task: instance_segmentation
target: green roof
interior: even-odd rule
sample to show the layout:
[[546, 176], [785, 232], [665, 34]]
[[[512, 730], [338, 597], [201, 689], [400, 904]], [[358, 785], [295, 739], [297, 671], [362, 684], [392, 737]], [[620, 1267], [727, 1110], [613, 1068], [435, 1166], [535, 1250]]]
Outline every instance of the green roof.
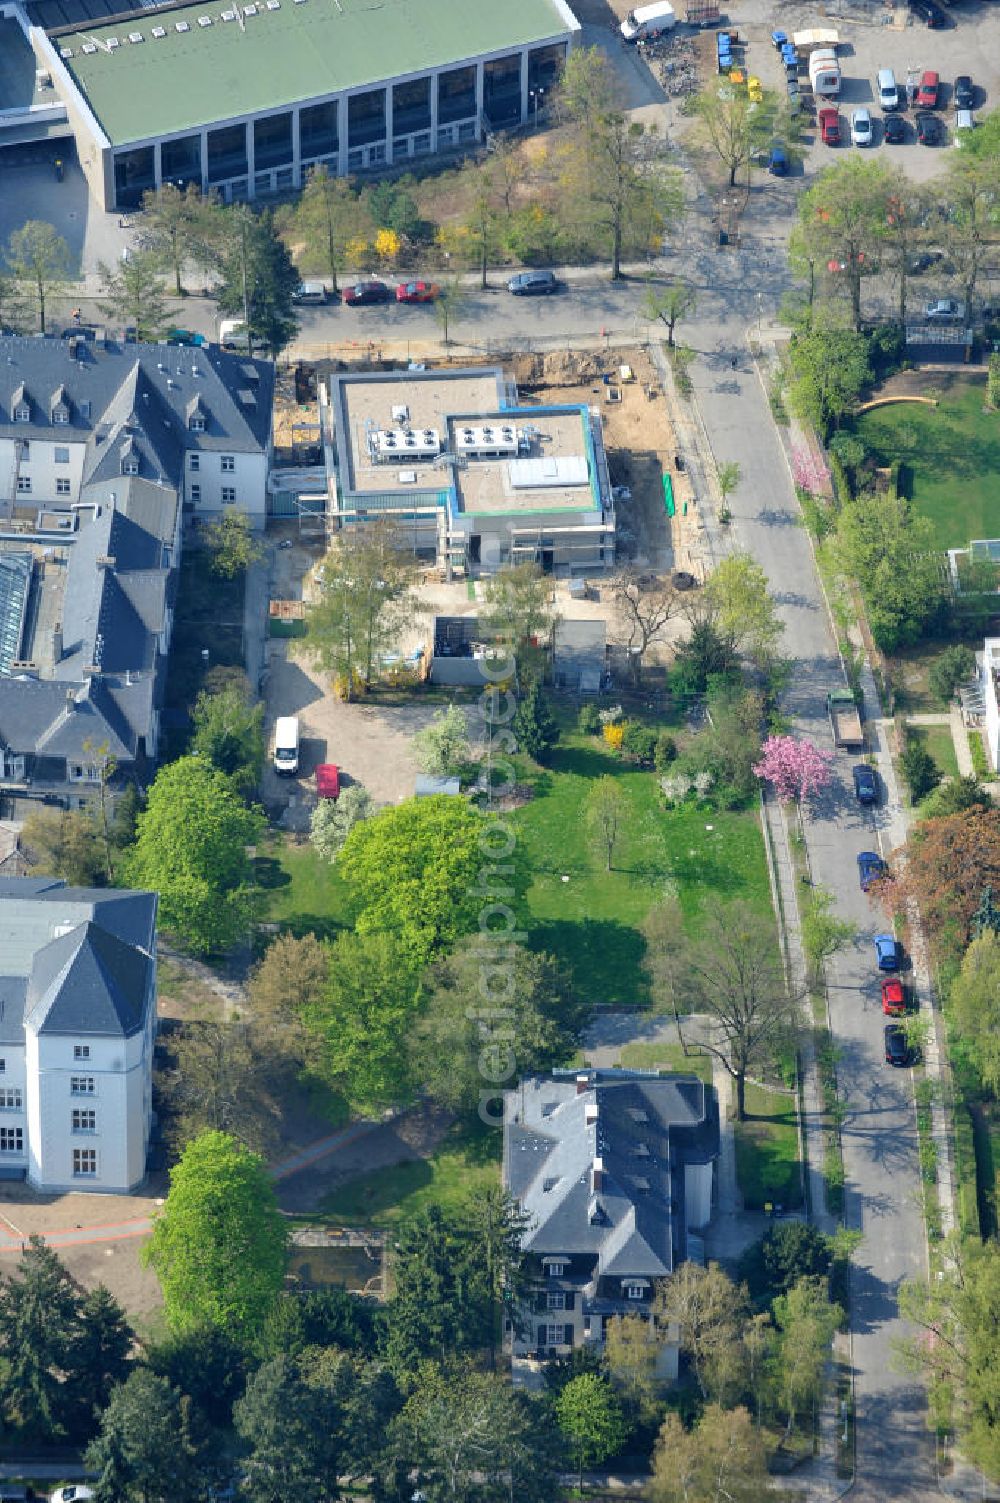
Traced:
[[[55, 45], [74, 54], [66, 63], [112, 145], [142, 141], [284, 106], [442, 66], [456, 65], [485, 53], [515, 49], [566, 33], [571, 28], [555, 0], [464, 0], [385, 0], [375, 9], [368, 0], [283, 0], [272, 10], [259, 0], [257, 14], [246, 17], [242, 30], [235, 20], [221, 21], [235, 0], [205, 0], [200, 4], [166, 10], [147, 10], [116, 23], [59, 33]], [[118, 37], [119, 47], [83, 53], [83, 43]], [[129, 33], [142, 33], [143, 44], [129, 43]], [[166, 29], [164, 38], [152, 37], [153, 25]], [[198, 25], [201, 16], [211, 17], [211, 26]], [[188, 30], [177, 32], [176, 25], [187, 22]]]

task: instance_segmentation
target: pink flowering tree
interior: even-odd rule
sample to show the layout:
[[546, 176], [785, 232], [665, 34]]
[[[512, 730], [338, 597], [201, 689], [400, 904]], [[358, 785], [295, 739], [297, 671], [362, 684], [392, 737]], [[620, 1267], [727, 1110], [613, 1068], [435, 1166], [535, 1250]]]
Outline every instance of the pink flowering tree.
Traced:
[[793, 478], [796, 485], [814, 495], [828, 495], [830, 490], [830, 474], [823, 457], [807, 446], [798, 445], [792, 448], [792, 464]]
[[788, 735], [772, 735], [763, 742], [761, 760], [752, 769], [757, 778], [772, 784], [780, 800], [794, 799], [799, 804], [829, 785], [832, 773], [832, 753], [807, 740], [800, 740]]

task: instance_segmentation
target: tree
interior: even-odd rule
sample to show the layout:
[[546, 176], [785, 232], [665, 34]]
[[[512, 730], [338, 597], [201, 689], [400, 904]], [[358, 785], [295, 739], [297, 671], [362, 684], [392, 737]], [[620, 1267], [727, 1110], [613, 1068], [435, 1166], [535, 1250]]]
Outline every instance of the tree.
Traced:
[[789, 995], [781, 962], [767, 928], [753, 909], [741, 901], [715, 907], [709, 914], [699, 939], [684, 941], [678, 957], [680, 1010], [683, 1014], [706, 1013], [712, 1020], [712, 1034], [703, 1044], [728, 1072], [736, 1090], [736, 1120], [745, 1120], [745, 1080], [752, 1067], [766, 1061], [795, 1025], [797, 1000]]
[[710, 86], [693, 98], [693, 112], [699, 124], [701, 136], [726, 169], [730, 188], [734, 186], [742, 169], [748, 169], [755, 155], [767, 147], [777, 132], [780, 113], [778, 96], [768, 89], [759, 103], [751, 101], [746, 91], [733, 87], [725, 81]]
[[472, 927], [483, 900], [472, 887], [483, 858], [479, 845], [480, 818], [465, 801], [442, 794], [428, 797], [407, 800], [355, 825], [345, 841], [338, 864], [342, 876], [352, 886], [359, 905], [356, 927], [360, 934], [383, 932], [393, 937], [399, 959], [421, 964]]
[[442, 341], [446, 348], [450, 343], [450, 329], [452, 321], [464, 311], [467, 303], [467, 297], [464, 286], [458, 277], [453, 277], [440, 284], [438, 294], [433, 303], [434, 316], [442, 332]]
[[207, 1423], [218, 1429], [231, 1428], [233, 1404], [246, 1387], [246, 1353], [238, 1339], [212, 1326], [177, 1334], [165, 1333], [147, 1347], [146, 1358], [151, 1370], [178, 1389]]
[[596, 47], [574, 48], [564, 63], [556, 105], [576, 125], [576, 194], [590, 229], [598, 231], [608, 250], [612, 281], [621, 277], [621, 261], [627, 246], [649, 250], [660, 242], [665, 221], [679, 222], [683, 213], [683, 197], [679, 172], [667, 163], [666, 146], [654, 129], [636, 122], [626, 108], [606, 55]]
[[107, 318], [126, 321], [135, 327], [137, 341], [154, 342], [161, 338], [170, 319], [161, 274], [162, 263], [158, 253], [141, 249], [111, 267], [102, 261], [98, 265], [103, 300], [98, 305]]
[[924, 798], [920, 812], [923, 818], [940, 818], [975, 808], [989, 809], [994, 805], [990, 794], [977, 780], [974, 775], [965, 775], [951, 780], [938, 786], [933, 792]]
[[146, 809], [138, 816], [136, 843], [123, 862], [123, 875], [130, 884], [159, 891], [159, 921], [192, 950], [203, 953], [224, 949], [245, 934], [254, 913], [255, 897], [247, 846], [256, 842], [264, 826], [261, 815], [243, 804], [225, 776], [195, 757], [187, 756], [161, 767], [149, 790]]
[[696, 290], [689, 282], [677, 281], [657, 290], [651, 286], [647, 288], [642, 309], [643, 315], [649, 322], [660, 321], [667, 329], [667, 345], [669, 349], [675, 349], [675, 331], [677, 323], [695, 312], [697, 297]]
[[412, 747], [417, 765], [426, 773], [437, 776], [457, 775], [472, 758], [467, 717], [459, 705], [453, 704], [435, 714], [431, 723], [415, 734], [412, 739]]
[[739, 1345], [740, 1332], [747, 1315], [747, 1291], [745, 1286], [735, 1284], [716, 1262], [705, 1267], [687, 1261], [678, 1267], [672, 1276], [657, 1287], [654, 1315], [660, 1324], [677, 1327], [680, 1350], [690, 1361], [702, 1398], [722, 1403], [739, 1392], [745, 1379]]
[[959, 687], [972, 679], [976, 672], [976, 657], [972, 649], [964, 644], [953, 644], [945, 649], [933, 662], [928, 677], [930, 689], [936, 698], [946, 704], [953, 699]]
[[661, 1391], [664, 1385], [657, 1373], [657, 1363], [662, 1345], [655, 1323], [640, 1316], [611, 1316], [605, 1327], [604, 1358], [610, 1378], [622, 1399], [626, 1415], [636, 1424], [645, 1426], [655, 1422], [662, 1412]]
[[584, 1470], [599, 1464], [620, 1451], [628, 1437], [628, 1431], [619, 1399], [607, 1380], [595, 1374], [583, 1374], [571, 1379], [557, 1395], [554, 1407], [558, 1426], [564, 1438], [578, 1476], [578, 1486], [582, 1491]]
[[[721, 560], [706, 582], [705, 590], [708, 600], [715, 610], [717, 627], [732, 643], [734, 648], [746, 653], [758, 666], [767, 667], [773, 660], [784, 629], [774, 597], [768, 589], [766, 572], [748, 553], [737, 552]], [[722, 487], [722, 466], [719, 473], [720, 491]]]
[[716, 478], [722, 504], [720, 512], [720, 520], [729, 521], [728, 497], [738, 488], [741, 478], [741, 467], [736, 461], [728, 461], [717, 466]]
[[0, 1354], [4, 1360], [0, 1396], [7, 1423], [15, 1425], [23, 1436], [37, 1442], [50, 1442], [63, 1434], [66, 1403], [63, 1381], [65, 1357], [78, 1327], [77, 1297], [64, 1266], [40, 1236], [32, 1234], [14, 1273], [0, 1281]]
[[248, 1452], [243, 1463], [245, 1475], [243, 1489], [247, 1496], [262, 1503], [284, 1503], [291, 1497], [331, 1498], [338, 1495], [337, 1480], [340, 1456], [339, 1414], [327, 1395], [304, 1382], [297, 1363], [281, 1354], [264, 1363], [250, 1378], [245, 1393], [234, 1406], [234, 1426]]
[[796, 1418], [807, 1406], [815, 1410], [822, 1392], [824, 1373], [834, 1335], [844, 1318], [842, 1309], [829, 1301], [825, 1279], [805, 1277], [797, 1281], [788, 1292], [773, 1301], [773, 1314], [778, 1333], [775, 1360], [778, 1387], [787, 1417], [787, 1434], [793, 1429]]
[[61, 293], [71, 275], [71, 257], [68, 245], [50, 223], [32, 219], [10, 235], [5, 252], [7, 267], [17, 286], [19, 295], [33, 303], [38, 316], [39, 333], [46, 334], [46, 312], [51, 299]]
[[519, 749], [541, 765], [547, 763], [559, 737], [559, 727], [537, 680], [533, 680], [519, 702], [511, 723], [511, 728]]
[[661, 1427], [653, 1459], [653, 1474], [647, 1493], [650, 1503], [762, 1503], [771, 1496], [764, 1440], [744, 1407], [725, 1409], [714, 1403], [706, 1407], [692, 1429], [687, 1431], [676, 1413], [669, 1414]]
[[914, 516], [908, 499], [890, 491], [848, 500], [841, 505], [834, 546], [835, 557], [843, 572], [857, 581], [862, 592], [873, 637], [883, 652], [894, 652], [917, 641], [942, 619], [948, 601], [943, 561], [929, 519]]
[[811, 1223], [798, 1221], [784, 1221], [770, 1228], [767, 1233], [745, 1251], [740, 1260], [739, 1273], [755, 1302], [769, 1305], [776, 1296], [787, 1293], [802, 1278], [829, 1280], [833, 1259], [830, 1239]]
[[794, 378], [788, 389], [788, 400], [794, 412], [814, 427], [822, 440], [855, 408], [861, 393], [872, 379], [868, 344], [864, 336], [851, 329], [839, 327], [827, 317], [816, 316], [807, 328], [794, 333], [789, 346], [789, 356]]
[[242, 511], [230, 510], [224, 512], [203, 529], [204, 540], [211, 552], [211, 573], [223, 578], [233, 579], [246, 572], [249, 567], [263, 558], [264, 550], [262, 543], [254, 535], [249, 517]]
[[21, 332], [24, 326], [25, 312], [23, 297], [23, 286], [12, 277], [0, 274], [0, 326], [7, 332]]
[[343, 1093], [356, 1111], [366, 1113], [406, 1102], [412, 1094], [403, 1042], [407, 1038], [419, 1005], [414, 972], [392, 934], [378, 932], [346, 933], [339, 935], [331, 950], [329, 974], [323, 996], [303, 1011], [303, 1020], [315, 1043], [310, 1065], [311, 1071]]
[[475, 168], [473, 194], [464, 226], [474, 251], [476, 264], [480, 273], [480, 286], [484, 291], [487, 287], [487, 275], [490, 264], [500, 249], [501, 218], [496, 205], [498, 163], [495, 156], [489, 157]]
[[861, 331], [861, 280], [875, 266], [887, 235], [892, 202], [897, 202], [904, 181], [897, 170], [876, 159], [853, 154], [820, 172], [811, 188], [799, 199], [799, 244], [807, 246], [822, 264], [832, 263], [840, 268], [836, 274], [848, 292], [853, 329]]
[[766, 713], [764, 695], [760, 689], [749, 689], [733, 679], [723, 677], [713, 681], [707, 694], [708, 726], [694, 741], [685, 761], [686, 769], [695, 774], [705, 772], [712, 778], [712, 798], [725, 808], [739, 808], [756, 799], [759, 793], [753, 766], [760, 756], [761, 738], [760, 732]]
[[739, 670], [739, 659], [736, 646], [719, 628], [714, 607], [707, 600], [699, 603], [692, 615], [690, 635], [676, 647], [672, 683], [673, 692], [680, 697], [690, 697], [704, 694], [711, 680], [721, 680]]
[[310, 1009], [319, 1004], [325, 995], [329, 969], [329, 948], [310, 931], [298, 936], [285, 932], [275, 937], [249, 976], [248, 987], [249, 1010], [254, 1034], [265, 1042], [272, 1055], [285, 1056], [298, 1066], [306, 1065], [314, 1055], [315, 1046], [303, 1022]]
[[918, 902], [923, 920], [939, 953], [963, 950], [972, 936], [974, 919], [985, 889], [1000, 891], [1000, 810], [973, 808], [961, 813], [921, 822], [911, 835], [905, 872], [894, 872], [884, 894], [895, 911], [902, 911], [909, 897]]
[[137, 1366], [124, 1383], [114, 1389], [101, 1417], [100, 1432], [87, 1449], [84, 1465], [95, 1475], [94, 1497], [97, 1503], [192, 1503], [203, 1494], [199, 1484], [196, 1453], [189, 1430], [186, 1407], [178, 1390], [144, 1366]]
[[375, 811], [373, 798], [362, 785], [353, 783], [341, 789], [338, 799], [320, 799], [312, 814], [310, 824], [310, 842], [321, 857], [331, 863], [335, 861], [354, 825], [367, 818]]
[[286, 246], [275, 230], [272, 211], [256, 213], [246, 205], [235, 205], [227, 211], [225, 237], [220, 271], [219, 308], [223, 314], [239, 316], [247, 328], [251, 355], [254, 342], [263, 345], [272, 356], [277, 356], [294, 337], [297, 327], [292, 297], [299, 284], [299, 277]]
[[26, 816], [21, 835], [21, 844], [34, 870], [64, 878], [69, 885], [86, 887], [101, 885], [107, 880], [107, 868], [101, 830], [92, 808], [72, 810], [36, 805]]
[[1000, 185], [1000, 170], [996, 159], [961, 151], [949, 160], [943, 202], [939, 200], [940, 219], [947, 232], [949, 256], [953, 259], [967, 309], [971, 311], [979, 282], [991, 257], [996, 225], [996, 198]]
[[330, 278], [333, 294], [338, 293], [338, 277], [345, 269], [347, 248], [359, 233], [370, 234], [373, 226], [367, 221], [365, 201], [359, 196], [352, 179], [330, 174], [324, 165], [310, 169], [293, 220], [295, 238], [304, 242], [306, 256], [312, 264], [321, 265]]
[[577, 1030], [584, 1021], [565, 972], [553, 957], [512, 944], [501, 959], [475, 937], [462, 941], [453, 953], [437, 961], [425, 977], [422, 1010], [405, 1036], [411, 1079], [434, 1100], [453, 1111], [470, 1113], [505, 1089], [513, 1087], [521, 1074], [544, 1072], [568, 1059], [573, 1052]]
[[590, 841], [606, 862], [606, 871], [611, 872], [615, 850], [623, 833], [628, 809], [628, 802], [616, 779], [609, 775], [603, 775], [593, 783], [586, 796], [584, 803], [584, 817]]
[[107, 1407], [113, 1389], [126, 1380], [130, 1369], [129, 1357], [134, 1338], [122, 1308], [103, 1284], [86, 1293], [78, 1303], [76, 1322], [69, 1339], [61, 1365], [65, 1374], [65, 1391], [70, 1409], [67, 1424], [70, 1433], [79, 1438], [90, 1439], [100, 1415]]
[[783, 801], [794, 799], [799, 804], [820, 792], [829, 785], [832, 775], [833, 754], [810, 741], [787, 735], [773, 735], [766, 738], [762, 744], [761, 760], [753, 769], [757, 777], [772, 784], [778, 798]]
[[834, 913], [836, 894], [817, 884], [810, 889], [802, 908], [801, 925], [803, 946], [807, 960], [818, 984], [821, 978], [824, 961], [854, 939], [857, 927], [849, 921], [838, 919]]
[[252, 703], [245, 680], [243, 684], [231, 682], [215, 692], [203, 690], [199, 693], [192, 715], [193, 730], [190, 742], [190, 753], [203, 759], [230, 780], [233, 787], [244, 797], [252, 796], [259, 784], [265, 753], [262, 703]]
[[276, 1112], [261, 1087], [263, 1061], [253, 1048], [246, 1024], [211, 1019], [189, 1020], [171, 1042], [175, 1068], [165, 1091], [170, 1111], [169, 1138], [178, 1149], [208, 1130], [230, 1133], [254, 1152], [269, 1152], [276, 1146], [279, 1136]]
[[493, 1316], [492, 1297], [472, 1247], [464, 1219], [433, 1203], [404, 1223], [395, 1237], [390, 1252], [393, 1297], [388, 1307], [384, 1349], [388, 1364], [402, 1387], [416, 1387], [421, 1364], [428, 1360], [442, 1362], [454, 1354], [476, 1350], [483, 1345]]
[[984, 1085], [995, 1094], [1000, 1090], [1000, 936], [991, 928], [984, 928], [970, 943], [963, 957], [960, 970], [952, 985], [951, 998], [957, 1027], [962, 1037], [970, 1046], [977, 1071]]
[[530, 639], [547, 640], [553, 624], [552, 582], [534, 562], [500, 568], [482, 584], [483, 604], [479, 618], [482, 628], [518, 652]]
[[662, 640], [668, 624], [680, 610], [680, 596], [668, 581], [654, 579], [651, 584], [648, 578], [628, 569], [611, 581], [611, 589], [618, 617], [626, 634], [625, 647], [634, 683], [639, 685], [643, 661], [649, 647], [655, 642]]
[[900, 765], [909, 788], [911, 801], [915, 804], [937, 787], [941, 780], [942, 775], [933, 757], [922, 742], [911, 734], [907, 738], [905, 747], [900, 758]]
[[350, 700], [358, 680], [369, 686], [376, 676], [382, 655], [396, 646], [399, 633], [412, 617], [412, 586], [417, 570], [412, 555], [407, 553], [403, 537], [391, 523], [378, 520], [352, 532], [342, 533], [314, 574], [317, 589], [315, 598], [307, 607], [307, 650], [323, 668], [335, 675], [343, 697]]
[[184, 295], [183, 277], [187, 265], [208, 266], [215, 258], [213, 244], [219, 236], [221, 208], [217, 201], [203, 195], [198, 185], [190, 182], [183, 188], [173, 183], [164, 183], [161, 188], [147, 191], [143, 196], [141, 234], [143, 248], [151, 252], [173, 274], [176, 296]]
[[896, 279], [898, 290], [897, 316], [900, 327], [905, 327], [906, 319], [907, 295], [910, 274], [915, 268], [915, 258], [924, 239], [928, 220], [928, 192], [910, 182], [904, 174], [900, 173], [888, 199], [885, 236], [882, 248], [882, 266]]
[[177, 1334], [201, 1328], [215, 1328], [251, 1341], [281, 1290], [284, 1278], [287, 1232], [276, 1203], [273, 1186], [261, 1159], [223, 1132], [209, 1131], [189, 1143], [170, 1175], [170, 1189], [142, 1256], [161, 1281], [168, 1329]]

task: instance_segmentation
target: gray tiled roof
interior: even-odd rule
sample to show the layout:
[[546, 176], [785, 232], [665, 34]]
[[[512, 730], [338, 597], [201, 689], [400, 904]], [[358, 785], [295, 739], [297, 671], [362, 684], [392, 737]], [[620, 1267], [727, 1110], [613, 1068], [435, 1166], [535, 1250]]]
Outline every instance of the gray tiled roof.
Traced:
[[[579, 1077], [569, 1074], [530, 1078], [508, 1096], [504, 1151], [504, 1181], [532, 1221], [522, 1244], [534, 1255], [596, 1255], [598, 1274], [655, 1278], [669, 1273], [686, 1246], [684, 1207], [684, 1164], [710, 1162], [718, 1153], [719, 1127], [714, 1091], [692, 1076], [655, 1077], [625, 1071], [589, 1071]], [[600, 1160], [600, 1186], [594, 1187], [594, 1165]]]
[[153, 959], [142, 951], [125, 943], [94, 923], [89, 921], [54, 939], [36, 953], [27, 988], [24, 1022], [38, 1033], [72, 1035], [130, 1036], [142, 1027]]

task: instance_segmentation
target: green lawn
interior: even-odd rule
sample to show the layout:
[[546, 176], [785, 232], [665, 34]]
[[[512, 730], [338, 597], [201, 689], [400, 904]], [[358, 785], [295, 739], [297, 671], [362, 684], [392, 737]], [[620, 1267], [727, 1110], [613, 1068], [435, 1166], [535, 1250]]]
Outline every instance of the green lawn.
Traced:
[[790, 1093], [771, 1091], [748, 1083], [746, 1090], [747, 1121], [734, 1124], [737, 1173], [746, 1208], [760, 1210], [768, 1203], [794, 1209], [802, 1203], [796, 1105], [794, 1096]]
[[332, 937], [352, 922], [349, 890], [332, 866], [320, 858], [308, 843], [297, 844], [293, 838], [273, 831], [259, 847], [255, 865], [255, 876], [264, 898], [264, 920], [275, 923], [297, 935], [313, 932], [322, 937]]
[[700, 1050], [686, 1053], [680, 1043], [635, 1043], [624, 1046], [621, 1052], [620, 1065], [625, 1068], [644, 1069], [655, 1069], [694, 1074], [707, 1083], [712, 1082], [712, 1060], [710, 1055]]
[[448, 1210], [475, 1196], [482, 1188], [499, 1183], [502, 1135], [477, 1121], [474, 1125], [456, 1124], [429, 1159], [399, 1164], [353, 1179], [326, 1197], [321, 1206], [323, 1215], [354, 1225], [365, 1224], [384, 1226], [406, 1219], [433, 1203]]
[[959, 772], [957, 758], [950, 726], [917, 726], [909, 725], [908, 736], [922, 745], [932, 758], [943, 776], [957, 777]]
[[[903, 403], [866, 412], [856, 420], [856, 432], [881, 466], [899, 459], [903, 463], [902, 488], [912, 498], [916, 513], [931, 519], [940, 548], [965, 546], [971, 539], [1000, 537], [1000, 493], [995, 478], [1000, 469], [1000, 414], [984, 411], [985, 380], [971, 378], [948, 381], [939, 404], [935, 409], [918, 403]], [[928, 377], [928, 384], [941, 378]]]
[[[656, 775], [632, 769], [604, 747], [598, 738], [567, 732], [549, 767], [535, 777], [536, 796], [516, 814], [519, 844], [512, 861], [522, 851], [528, 882], [524, 903], [524, 924], [533, 945], [558, 955], [570, 968], [578, 993], [589, 1002], [633, 1006], [648, 1004], [648, 989], [640, 968], [645, 945], [638, 927], [657, 898], [666, 891], [675, 891], [690, 929], [696, 931], [707, 902], [714, 898], [748, 900], [770, 925], [773, 921], [763, 843], [756, 811], [720, 813], [693, 806], [667, 811], [661, 807]], [[614, 774], [628, 799], [629, 818], [610, 873], [589, 845], [583, 811], [586, 795], [596, 776]]]

